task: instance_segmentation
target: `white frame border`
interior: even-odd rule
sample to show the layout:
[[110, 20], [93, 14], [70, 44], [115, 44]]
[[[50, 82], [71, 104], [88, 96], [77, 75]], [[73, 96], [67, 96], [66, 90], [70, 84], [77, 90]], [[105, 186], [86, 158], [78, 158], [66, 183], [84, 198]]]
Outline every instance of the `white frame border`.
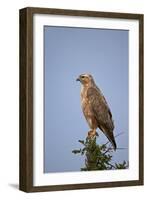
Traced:
[[[34, 68], [33, 87], [34, 94], [33, 111], [34, 120], [33, 123], [33, 166], [33, 186], [55, 185], [93, 183], [120, 181], [139, 180], [139, 24], [138, 20], [124, 19], [117, 19], [85, 17], [66, 16], [54, 15], [49, 15], [35, 14], [33, 17], [33, 25], [34, 23], [33, 32], [33, 70]], [[129, 169], [121, 170], [96, 171], [88, 172], [46, 173], [48, 174], [43, 173], [43, 143], [44, 145], [43, 138], [43, 120], [43, 101], [44, 103], [43, 96], [43, 68], [44, 60], [43, 51], [43, 25], [54, 26], [63, 26], [78, 27], [112, 29], [124, 29], [129, 30]]]

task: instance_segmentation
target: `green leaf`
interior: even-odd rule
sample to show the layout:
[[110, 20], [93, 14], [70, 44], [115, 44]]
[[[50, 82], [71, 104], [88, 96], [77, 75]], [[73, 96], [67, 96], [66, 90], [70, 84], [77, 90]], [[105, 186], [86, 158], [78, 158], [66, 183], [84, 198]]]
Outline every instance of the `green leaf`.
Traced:
[[73, 150], [72, 153], [76, 154], [81, 153], [81, 149], [79, 150]]

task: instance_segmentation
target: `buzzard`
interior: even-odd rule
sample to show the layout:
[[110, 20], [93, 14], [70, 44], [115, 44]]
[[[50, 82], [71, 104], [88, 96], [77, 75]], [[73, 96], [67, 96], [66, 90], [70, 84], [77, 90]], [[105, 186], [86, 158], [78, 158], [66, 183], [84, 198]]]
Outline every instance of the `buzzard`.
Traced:
[[107, 103], [105, 98], [99, 88], [97, 87], [93, 78], [92, 75], [88, 74], [81, 74], [77, 79], [77, 81], [80, 81], [82, 85], [81, 92], [81, 104], [84, 115], [91, 130], [88, 132], [88, 136], [91, 137], [95, 136], [97, 134], [96, 129], [99, 128], [106, 136], [113, 146], [116, 151], [116, 144], [113, 133], [114, 127], [114, 123], [113, 121], [111, 112], [109, 107]]

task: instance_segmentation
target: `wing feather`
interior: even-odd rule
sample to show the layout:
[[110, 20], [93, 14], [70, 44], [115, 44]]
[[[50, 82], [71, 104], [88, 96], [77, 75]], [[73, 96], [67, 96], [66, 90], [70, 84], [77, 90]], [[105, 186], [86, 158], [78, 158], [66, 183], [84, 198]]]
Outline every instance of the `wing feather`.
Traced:
[[101, 92], [99, 88], [95, 87], [90, 87], [87, 92], [87, 97], [89, 101], [91, 106], [91, 110], [93, 113], [97, 121], [99, 127], [100, 125], [101, 129], [103, 129], [108, 132], [113, 132], [114, 126], [114, 125], [111, 112], [109, 107], [107, 103], [105, 98]]

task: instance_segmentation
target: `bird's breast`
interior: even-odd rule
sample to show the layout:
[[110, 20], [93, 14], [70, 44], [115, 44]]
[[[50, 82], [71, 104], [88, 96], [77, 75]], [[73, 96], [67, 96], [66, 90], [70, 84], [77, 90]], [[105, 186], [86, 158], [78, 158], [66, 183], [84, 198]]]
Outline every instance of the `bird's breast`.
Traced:
[[85, 104], [85, 102], [86, 104], [88, 100], [87, 97], [87, 88], [83, 87], [81, 89], [81, 102], [82, 108]]
[[81, 104], [84, 114], [86, 112], [88, 115], [88, 111], [89, 109], [90, 103], [87, 97], [87, 92], [88, 88], [86, 87], [82, 87], [81, 92]]

